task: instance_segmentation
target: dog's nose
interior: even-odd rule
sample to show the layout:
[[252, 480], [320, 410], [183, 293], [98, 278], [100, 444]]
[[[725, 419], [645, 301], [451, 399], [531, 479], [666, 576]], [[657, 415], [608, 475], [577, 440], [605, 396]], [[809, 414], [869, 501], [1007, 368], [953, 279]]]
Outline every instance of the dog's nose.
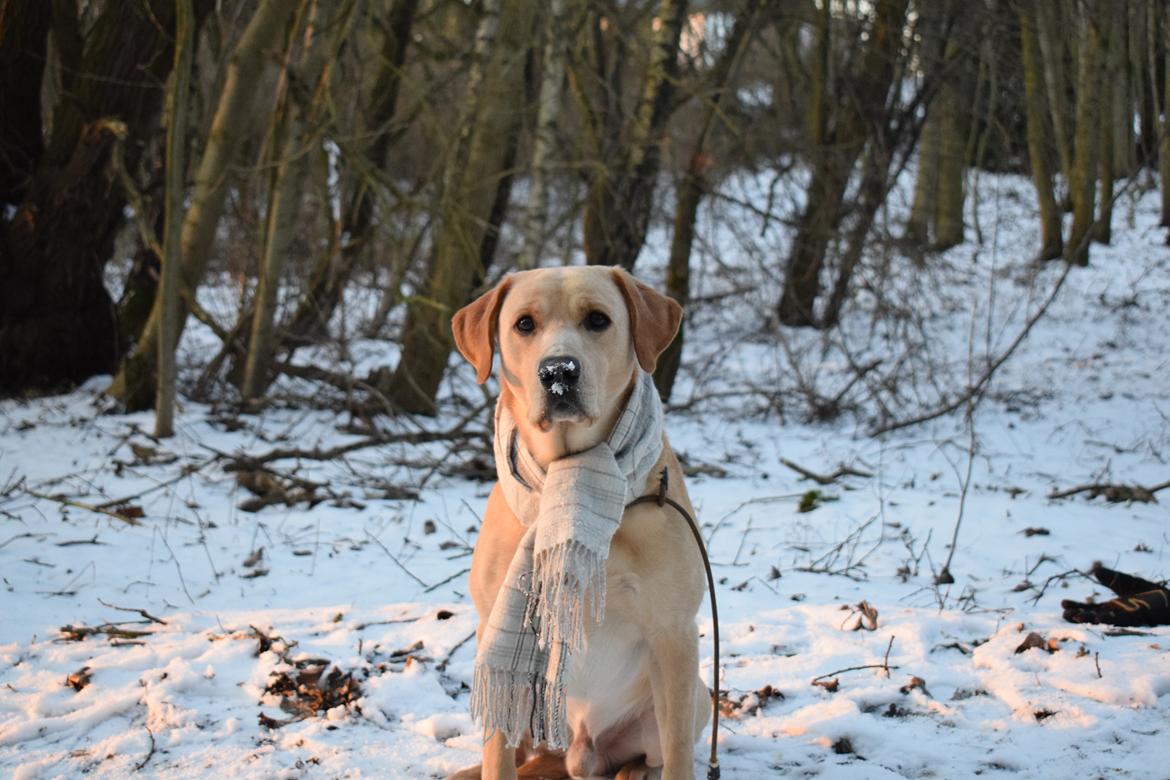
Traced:
[[546, 391], [555, 396], [561, 396], [576, 388], [580, 375], [580, 361], [570, 356], [557, 356], [542, 359], [538, 368], [538, 376], [542, 385]]

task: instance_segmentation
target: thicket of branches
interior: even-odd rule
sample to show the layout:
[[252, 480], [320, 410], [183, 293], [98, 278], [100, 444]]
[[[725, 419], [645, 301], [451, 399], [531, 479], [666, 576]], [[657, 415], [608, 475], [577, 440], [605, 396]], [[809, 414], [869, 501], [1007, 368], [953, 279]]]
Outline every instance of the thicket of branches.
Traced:
[[[689, 307], [697, 219], [705, 205], [746, 214], [787, 233], [787, 256], [776, 258], [771, 328], [836, 329], [862, 286], [856, 281], [900, 175], [916, 160], [913, 201], [898, 231], [894, 263], [923, 263], [970, 235], [971, 176], [982, 170], [1030, 175], [1039, 214], [1034, 259], [1087, 265], [1093, 242], [1110, 242], [1115, 196], [1122, 182], [1162, 181], [1162, 225], [1170, 227], [1170, 14], [1162, 0], [708, 0], [476, 0], [139, 0], [6, 0], [0, 10], [0, 392], [11, 395], [60, 389], [101, 373], [114, 375], [107, 393], [129, 410], [159, 405], [159, 433], [168, 433], [176, 383], [174, 346], [193, 316], [221, 341], [180, 393], [262, 406], [276, 377], [287, 374], [365, 394], [374, 411], [433, 413], [452, 344], [451, 313], [507, 270], [574, 260], [636, 268], [651, 225], [668, 226], [664, 291]], [[349, 340], [346, 301], [377, 291], [359, 334], [396, 342], [397, 359], [358, 378], [296, 360], [307, 347]], [[747, 171], [770, 183], [768, 195], [744, 202], [723, 189], [729, 177]], [[685, 330], [661, 362], [656, 382], [668, 398], [679, 368]], [[204, 308], [200, 291], [210, 286], [235, 291], [235, 305]]]

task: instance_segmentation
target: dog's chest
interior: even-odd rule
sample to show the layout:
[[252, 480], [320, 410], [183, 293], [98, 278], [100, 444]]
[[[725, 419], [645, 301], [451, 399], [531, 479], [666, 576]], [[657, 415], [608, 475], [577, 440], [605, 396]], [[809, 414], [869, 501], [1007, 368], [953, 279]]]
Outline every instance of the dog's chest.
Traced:
[[639, 627], [621, 616], [619, 610], [607, 610], [606, 620], [589, 631], [587, 646], [571, 656], [566, 678], [567, 714], [570, 727], [578, 734], [582, 726], [590, 735], [600, 735], [616, 725], [626, 722], [640, 714], [652, 699], [647, 665], [648, 649]]

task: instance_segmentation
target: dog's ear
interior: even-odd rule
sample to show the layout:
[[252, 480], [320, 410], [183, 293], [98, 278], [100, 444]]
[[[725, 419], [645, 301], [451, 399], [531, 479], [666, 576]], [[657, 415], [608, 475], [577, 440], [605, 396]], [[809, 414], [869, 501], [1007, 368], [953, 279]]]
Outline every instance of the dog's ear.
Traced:
[[457, 349], [476, 369], [476, 381], [481, 384], [485, 382], [491, 371], [493, 356], [493, 345], [496, 335], [498, 314], [506, 293], [511, 283], [511, 278], [505, 278], [495, 287], [455, 313], [451, 323], [453, 335]]
[[681, 305], [675, 300], [664, 295], [636, 279], [620, 267], [614, 267], [613, 272], [614, 279], [626, 302], [629, 313], [631, 335], [639, 365], [650, 374], [655, 369], [658, 356], [667, 348], [677, 333], [683, 312]]

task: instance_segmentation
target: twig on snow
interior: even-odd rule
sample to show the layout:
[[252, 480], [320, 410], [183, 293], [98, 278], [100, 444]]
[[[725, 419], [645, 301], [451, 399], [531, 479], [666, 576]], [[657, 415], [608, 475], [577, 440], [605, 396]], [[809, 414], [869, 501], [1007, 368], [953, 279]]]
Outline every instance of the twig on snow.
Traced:
[[162, 625], [167, 625], [166, 621], [162, 619], [152, 615], [144, 609], [124, 607], [109, 603], [99, 598], [98, 600], [103, 606], [120, 611], [126, 612], [137, 613], [150, 622]]
[[430, 587], [427, 583], [422, 580], [401, 563], [397, 557], [375, 536], [366, 530], [366, 536], [376, 543], [382, 549], [395, 565], [425, 589]]
[[145, 727], [150, 739], [150, 745], [148, 753], [139, 763], [135, 765], [135, 771], [141, 771], [149, 762], [155, 753], [156, 745], [155, 739], [153, 733], [149, 727]]
[[873, 474], [840, 464], [836, 470], [829, 474], [821, 474], [801, 466], [790, 460], [782, 457], [778, 461], [783, 465], [803, 476], [821, 485], [829, 485], [846, 476], [854, 476], [864, 478], [872, 478]]
[[60, 496], [36, 492], [26, 488], [24, 492], [31, 497], [55, 502], [61, 505], [85, 510], [105, 515], [121, 521], [133, 526], [140, 526], [141, 524], [135, 517], [99, 506], [77, 501]]
[[449, 662], [457, 651], [468, 642], [475, 637], [477, 631], [473, 631], [456, 644], [447, 652], [442, 660], [435, 667], [437, 671], [441, 672], [445, 671]]
[[436, 589], [469, 572], [470, 568], [465, 568], [436, 583], [425, 588], [424, 592], [430, 593]]

